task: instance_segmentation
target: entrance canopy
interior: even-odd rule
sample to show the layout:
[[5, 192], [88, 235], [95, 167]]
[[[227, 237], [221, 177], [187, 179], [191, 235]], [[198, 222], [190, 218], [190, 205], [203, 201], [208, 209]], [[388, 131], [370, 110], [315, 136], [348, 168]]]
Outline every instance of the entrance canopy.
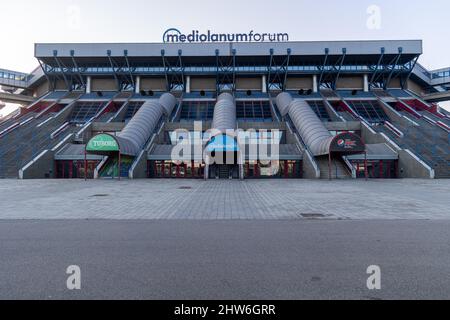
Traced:
[[366, 159], [369, 160], [398, 160], [399, 157], [397, 152], [395, 151], [385, 143], [380, 144], [366, 144], [367, 153], [367, 157], [363, 154], [354, 154], [347, 156], [347, 159], [352, 160], [356, 160], [361, 161]]
[[240, 150], [238, 145], [235, 139], [227, 135], [219, 135], [217, 136], [213, 136], [207, 147], [207, 151], [210, 153], [215, 152], [239, 152]]
[[119, 144], [116, 139], [112, 136], [108, 134], [99, 134], [91, 139], [87, 145], [86, 148], [86, 152], [91, 153], [98, 153], [96, 154], [102, 153], [119, 152], [120, 150]]
[[364, 153], [366, 152], [366, 148], [365, 144], [359, 136], [350, 132], [346, 132], [338, 135], [333, 139], [330, 145], [329, 149], [330, 153], [353, 154]]

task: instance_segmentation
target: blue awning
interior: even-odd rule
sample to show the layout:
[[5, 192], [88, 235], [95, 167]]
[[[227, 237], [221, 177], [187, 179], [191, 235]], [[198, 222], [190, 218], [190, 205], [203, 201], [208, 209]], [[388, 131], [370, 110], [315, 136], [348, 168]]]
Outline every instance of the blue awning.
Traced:
[[239, 147], [235, 139], [226, 135], [219, 135], [211, 138], [211, 140], [209, 143], [207, 147], [207, 151], [211, 153], [212, 152], [237, 152], [239, 151]]

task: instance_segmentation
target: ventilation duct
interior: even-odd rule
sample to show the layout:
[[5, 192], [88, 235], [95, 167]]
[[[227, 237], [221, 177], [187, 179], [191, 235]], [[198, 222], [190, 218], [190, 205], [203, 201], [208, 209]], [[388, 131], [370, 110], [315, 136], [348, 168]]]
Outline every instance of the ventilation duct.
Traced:
[[293, 99], [289, 93], [284, 92], [278, 95], [276, 99], [277, 106], [281, 114], [284, 116], [288, 115], [305, 143], [314, 156], [326, 155], [330, 153], [330, 146], [334, 139], [334, 138], [305, 100], [301, 99]]
[[214, 109], [214, 114], [213, 119], [212, 128], [220, 131], [224, 133], [228, 130], [235, 130], [237, 125], [236, 126], [237, 121], [236, 112], [236, 106], [234, 98], [230, 93], [222, 93], [218, 98], [217, 102]]
[[130, 121], [120, 134], [116, 138], [120, 145], [121, 153], [132, 156], [136, 156], [141, 151], [156, 129], [156, 128], [164, 114], [168, 118], [171, 114], [177, 102], [176, 98], [171, 94], [167, 93], [162, 95], [159, 100], [153, 100], [145, 102], [136, 114]]

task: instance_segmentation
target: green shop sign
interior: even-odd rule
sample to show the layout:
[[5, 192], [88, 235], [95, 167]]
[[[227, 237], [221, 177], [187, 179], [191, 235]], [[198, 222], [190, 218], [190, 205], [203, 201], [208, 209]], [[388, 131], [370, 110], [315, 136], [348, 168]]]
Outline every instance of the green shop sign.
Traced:
[[117, 142], [112, 136], [105, 134], [100, 134], [91, 139], [88, 144], [86, 150], [88, 152], [118, 152], [119, 150], [119, 146]]

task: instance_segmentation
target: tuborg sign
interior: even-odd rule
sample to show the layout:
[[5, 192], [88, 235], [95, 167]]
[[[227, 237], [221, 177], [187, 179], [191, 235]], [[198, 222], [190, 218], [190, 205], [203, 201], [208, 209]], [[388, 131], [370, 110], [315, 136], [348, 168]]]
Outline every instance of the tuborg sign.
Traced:
[[116, 140], [111, 136], [107, 134], [100, 134], [91, 139], [88, 144], [86, 148], [87, 153], [88, 152], [118, 152], [119, 150], [119, 146]]
[[289, 33], [259, 33], [252, 31], [245, 33], [215, 33], [208, 29], [204, 34], [197, 30], [193, 30], [191, 33], [187, 34], [182, 33], [179, 29], [171, 28], [164, 32], [163, 37], [163, 43], [201, 43], [232, 42], [289, 42]]

